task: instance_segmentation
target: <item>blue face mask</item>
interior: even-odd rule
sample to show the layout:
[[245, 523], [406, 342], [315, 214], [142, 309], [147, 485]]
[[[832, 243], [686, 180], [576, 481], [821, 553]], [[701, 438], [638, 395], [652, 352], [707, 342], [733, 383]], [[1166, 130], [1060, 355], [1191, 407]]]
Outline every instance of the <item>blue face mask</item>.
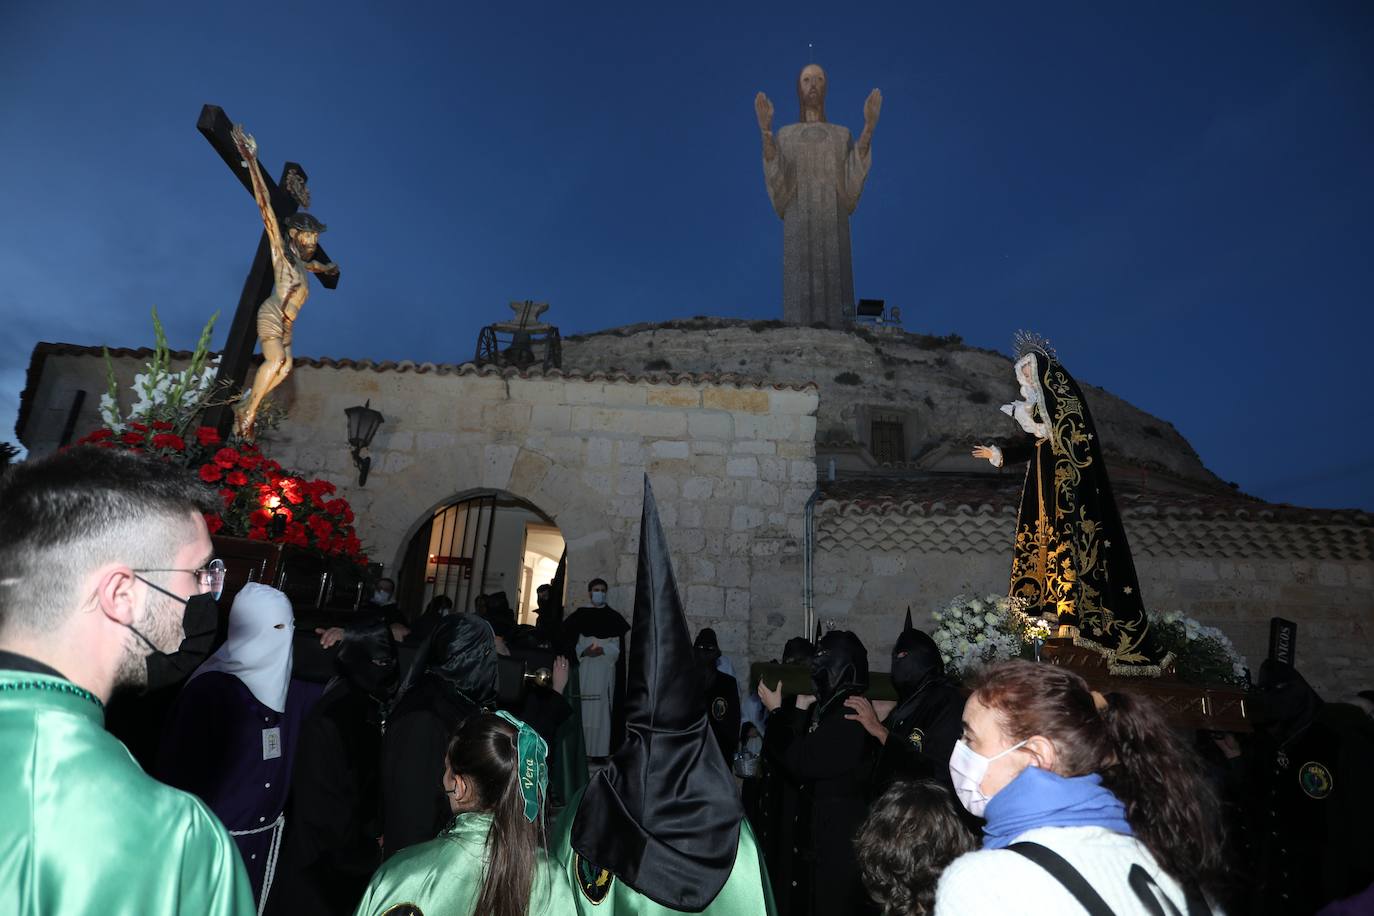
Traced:
[[600, 607], [606, 605], [606, 592], [601, 590], [591, 591], [590, 595], [593, 606]]

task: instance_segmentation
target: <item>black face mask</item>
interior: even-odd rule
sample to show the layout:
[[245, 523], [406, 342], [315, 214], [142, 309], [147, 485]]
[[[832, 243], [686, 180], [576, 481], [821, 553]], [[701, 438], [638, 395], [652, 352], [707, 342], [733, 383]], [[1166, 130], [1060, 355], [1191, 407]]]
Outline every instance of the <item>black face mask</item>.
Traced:
[[[169, 653], [158, 650], [136, 627], [128, 626], [152, 651], [146, 658], [147, 684], [143, 691], [149, 692], [175, 684], [187, 677], [208, 657], [217, 632], [219, 614], [215, 596], [211, 593], [204, 593], [185, 598], [183, 620], [184, 638], [176, 651]], [[178, 596], [148, 582], [149, 586], [173, 598]]]
[[893, 649], [891, 665], [891, 676], [893, 684], [901, 698], [910, 696], [943, 674], [943, 663], [938, 648], [930, 637], [922, 631], [913, 629], [904, 631], [899, 637]]
[[868, 667], [866, 651], [856, 636], [848, 631], [831, 631], [824, 636], [817, 647], [817, 653], [810, 659], [810, 667], [817, 698], [820, 703], [825, 704], [839, 691], [863, 692], [868, 687]]
[[383, 623], [346, 631], [343, 643], [335, 660], [336, 668], [352, 688], [367, 694], [380, 701], [385, 701], [391, 696], [399, 679], [399, 672], [396, 649], [389, 629]]

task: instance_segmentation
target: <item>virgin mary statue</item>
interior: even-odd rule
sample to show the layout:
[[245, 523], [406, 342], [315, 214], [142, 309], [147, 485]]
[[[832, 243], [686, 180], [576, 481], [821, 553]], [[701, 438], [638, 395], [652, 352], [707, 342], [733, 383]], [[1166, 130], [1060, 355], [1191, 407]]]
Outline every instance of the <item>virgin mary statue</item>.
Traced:
[[975, 447], [973, 454], [999, 467], [1008, 462], [1029, 462], [1014, 539], [1010, 597], [1021, 600], [1027, 615], [1057, 617], [1062, 634], [1105, 654], [1112, 674], [1158, 675], [1162, 655], [1154, 647], [1129, 546], [1113, 496], [1091, 415], [1078, 385], [1043, 339], [1022, 331], [1017, 334], [1015, 372], [1021, 399], [1001, 407], [1028, 435], [1016, 443]]

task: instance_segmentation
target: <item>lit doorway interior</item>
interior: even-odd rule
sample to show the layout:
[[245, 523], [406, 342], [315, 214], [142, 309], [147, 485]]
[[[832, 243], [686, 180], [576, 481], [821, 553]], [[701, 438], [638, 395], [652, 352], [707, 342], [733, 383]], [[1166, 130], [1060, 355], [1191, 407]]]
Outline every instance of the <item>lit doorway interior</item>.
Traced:
[[[537, 588], [554, 580], [566, 544], [556, 526], [528, 521], [525, 526], [525, 534], [521, 568], [520, 601], [518, 608], [518, 619], [520, 623], [534, 624], [535, 620], [534, 611], [537, 605]], [[563, 596], [556, 596], [557, 601]]]
[[533, 619], [536, 586], [552, 579], [565, 543], [554, 521], [535, 506], [504, 491], [480, 491], [436, 509], [412, 537], [398, 575], [398, 591], [403, 613], [414, 620], [436, 596], [447, 595], [458, 612], [473, 611], [477, 596], [502, 591], [521, 622]]

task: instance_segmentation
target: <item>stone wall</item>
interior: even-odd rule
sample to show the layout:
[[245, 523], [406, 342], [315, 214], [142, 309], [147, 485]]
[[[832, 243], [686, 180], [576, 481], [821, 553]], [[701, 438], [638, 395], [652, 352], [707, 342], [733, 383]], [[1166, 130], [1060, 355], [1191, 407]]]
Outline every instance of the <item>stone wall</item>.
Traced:
[[[525, 500], [555, 520], [568, 544], [569, 597], [581, 598], [582, 584], [598, 575], [611, 582], [610, 603], [629, 615], [633, 602], [643, 474], [650, 475], [691, 627], [715, 626], [724, 649], [741, 666], [754, 654], [769, 651], [799, 627], [802, 530], [805, 504], [815, 486], [814, 442], [817, 395], [812, 389], [714, 383], [705, 379], [646, 380], [625, 376], [521, 376], [463, 367], [345, 365], [316, 361], [298, 366], [289, 383], [289, 421], [266, 446], [283, 465], [332, 478], [355, 507], [361, 536], [376, 558], [396, 568], [410, 538], [436, 508], [477, 490], [500, 490]], [[373, 465], [366, 488], [358, 488], [344, 441], [344, 409], [368, 399], [387, 417], [371, 447]]]
[[[1280, 616], [1299, 623], [1298, 665], [1323, 696], [1335, 700], [1374, 685], [1374, 529], [1366, 522], [1304, 522], [1261, 519], [1127, 515], [1124, 520], [1147, 605], [1159, 610], [1180, 610], [1227, 633], [1256, 672], [1266, 654], [1270, 617]], [[933, 629], [930, 613], [956, 594], [1005, 594], [1015, 516], [1011, 510], [988, 512], [962, 507], [930, 513], [867, 511], [833, 501], [819, 504], [816, 521], [815, 604], [819, 618], [856, 631], [869, 648], [871, 665], [886, 669], [890, 650], [908, 604], [918, 627]]]

